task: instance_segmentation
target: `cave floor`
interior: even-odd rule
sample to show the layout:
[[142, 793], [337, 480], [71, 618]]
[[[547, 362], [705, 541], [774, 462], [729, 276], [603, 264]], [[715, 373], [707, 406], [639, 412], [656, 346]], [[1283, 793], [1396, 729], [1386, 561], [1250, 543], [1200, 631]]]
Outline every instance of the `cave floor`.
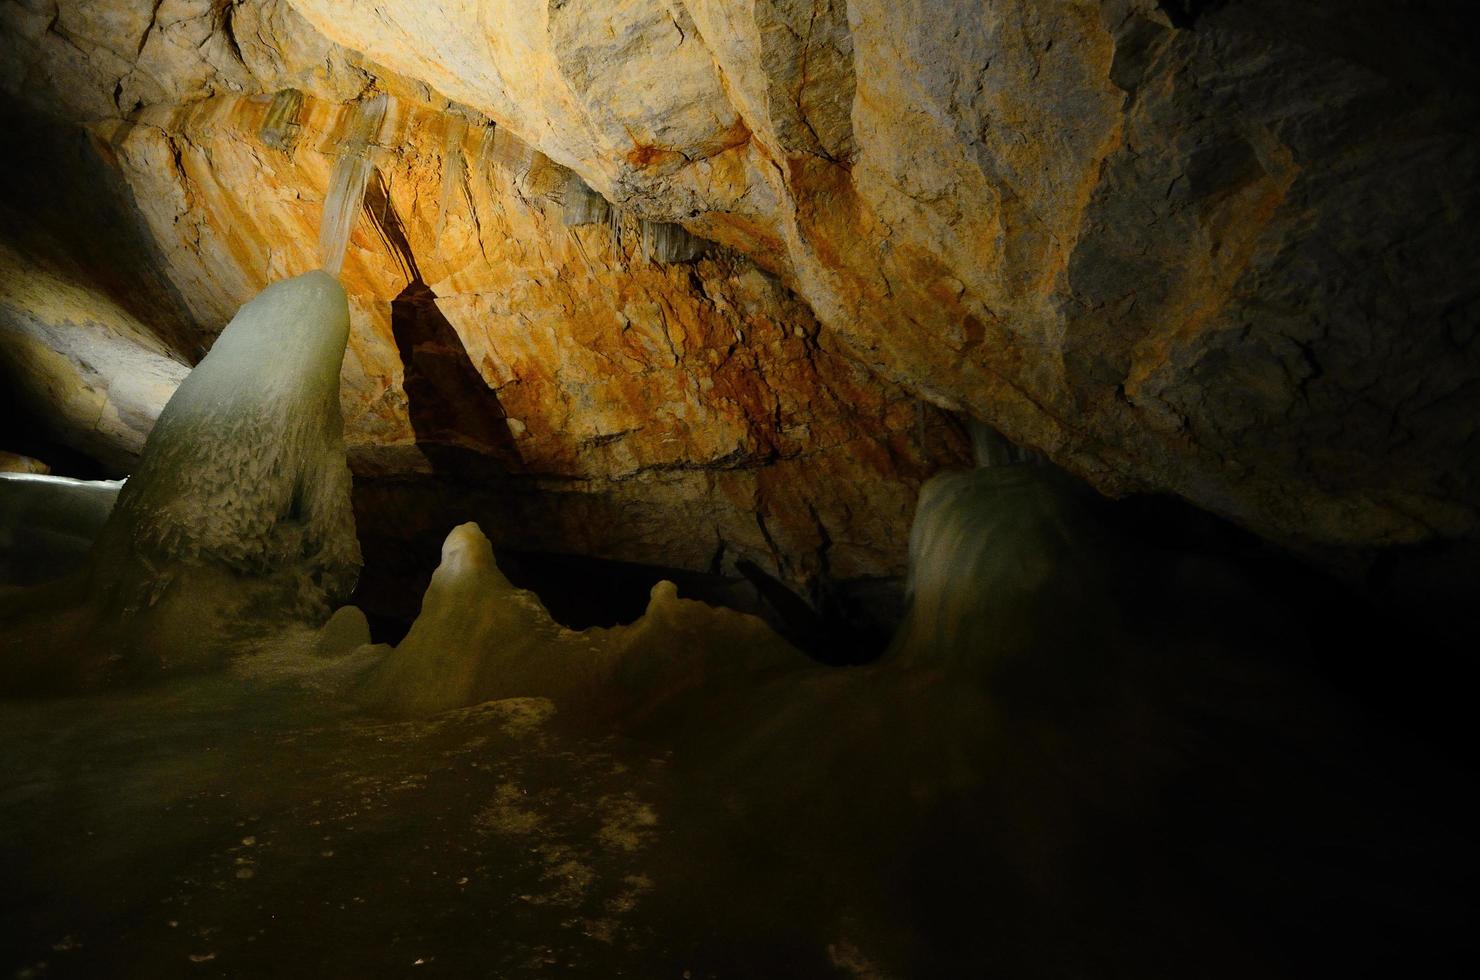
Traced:
[[7, 773], [0, 802], [3, 945], [6, 976], [206, 976], [708, 976], [721, 963], [728, 974], [830, 971], [827, 962], [800, 960], [784, 940], [751, 946], [751, 963], [735, 962], [735, 947], [705, 953], [708, 909], [692, 895], [677, 904], [656, 893], [689, 847], [676, 845], [667, 760], [642, 745], [561, 732], [553, 726], [548, 701], [515, 699], [452, 712], [424, 722], [386, 722], [365, 717], [308, 688], [226, 673], [177, 679], [148, 689], [37, 703], [0, 704], [0, 769]]
[[[1465, 797], [1451, 769], [1424, 775], [1410, 753], [1409, 783], [1381, 782], [1357, 752], [1302, 763], [1286, 742], [1187, 729], [1176, 751], [1198, 751], [1198, 762], [1134, 800], [1099, 792], [1116, 752], [1066, 750], [1074, 726], [1025, 721], [999, 732], [1000, 753], [973, 761], [986, 786], [926, 819], [898, 805], [950, 782], [964, 760], [949, 748], [980, 714], [976, 697], [922, 678], [819, 671], [788, 679], [789, 690], [808, 689], [800, 719], [829, 729], [729, 722], [705, 708], [702, 725], [728, 744], [751, 730], [778, 754], [725, 754], [678, 740], [616, 735], [563, 718], [543, 699], [502, 700], [404, 723], [368, 716], [339, 693], [355, 663], [308, 663], [297, 656], [244, 658], [228, 669], [100, 694], [0, 704], [0, 967], [11, 977], [869, 977], [998, 974], [1005, 976], [1307, 976], [1316, 963], [1339, 964], [1345, 976], [1380, 975], [1423, 954], [1465, 958], [1473, 909], [1473, 807], [1435, 803]], [[757, 687], [737, 719], [764, 719], [775, 689]]]

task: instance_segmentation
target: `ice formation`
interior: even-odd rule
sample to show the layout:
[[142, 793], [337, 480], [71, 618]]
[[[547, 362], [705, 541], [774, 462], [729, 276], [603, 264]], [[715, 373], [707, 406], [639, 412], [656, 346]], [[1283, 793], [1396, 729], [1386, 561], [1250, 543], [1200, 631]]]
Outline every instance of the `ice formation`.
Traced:
[[[638, 249], [643, 261], [650, 264], [667, 264], [687, 262], [704, 255], [712, 243], [688, 232], [681, 224], [655, 221], [632, 215], [632, 220], [636, 223], [638, 236]], [[608, 205], [606, 219], [611, 231], [615, 250], [619, 253], [625, 252], [629, 240], [627, 225], [629, 213], [618, 207]]]
[[331, 275], [337, 276], [341, 270], [346, 247], [361, 205], [372, 168], [371, 147], [378, 134], [386, 114], [387, 98], [383, 92], [353, 107], [345, 136], [339, 144], [328, 193], [325, 200], [319, 247], [321, 267]]
[[908, 611], [893, 644], [892, 658], [898, 663], [949, 667], [978, 673], [1025, 649], [1073, 647], [1105, 609], [1105, 590], [1096, 550], [1097, 535], [1068, 482], [1054, 469], [1030, 465], [1032, 454], [1014, 447], [988, 428], [972, 427], [977, 469], [939, 474], [922, 485], [909, 541]]
[[293, 88], [286, 88], [274, 93], [269, 109], [259, 130], [259, 136], [264, 143], [291, 156], [301, 135], [302, 127], [299, 118], [304, 100], [303, 93]]
[[[272, 284], [244, 305], [164, 409], [99, 541], [96, 575], [145, 594], [159, 591], [171, 565], [212, 565], [239, 576], [274, 580], [287, 610], [315, 616], [328, 611], [328, 601], [346, 596], [356, 581], [360, 561], [349, 497], [350, 477], [344, 453], [339, 394], [340, 369], [348, 337], [348, 303], [341, 285], [323, 271], [316, 271]], [[132, 607], [142, 599], [136, 594], [124, 600]]]
[[639, 219], [642, 252], [645, 262], [663, 264], [686, 262], [702, 255], [708, 246], [706, 240], [691, 234], [681, 225], [675, 223], [650, 221], [646, 219]]
[[315, 634], [314, 653], [320, 657], [335, 657], [347, 654], [372, 642], [368, 621], [362, 610], [354, 605], [341, 606]]
[[490, 124], [485, 131], [485, 138], [480, 148], [480, 154], [485, 155], [486, 161], [503, 171], [516, 183], [523, 181], [534, 167], [541, 154], [533, 147], [517, 138], [504, 127]]
[[567, 176], [565, 184], [560, 193], [560, 200], [563, 223], [568, 226], [595, 224], [606, 224], [610, 221], [611, 207], [604, 197], [593, 189], [575, 172], [571, 171]]
[[462, 189], [466, 167], [462, 146], [467, 127], [466, 121], [459, 115], [453, 114], [448, 117], [447, 129], [444, 140], [442, 178], [435, 229], [439, 241], [444, 233], [448, 213], [452, 210], [458, 192]]
[[365, 681], [360, 696], [368, 705], [392, 714], [421, 715], [498, 698], [539, 696], [587, 714], [637, 719], [688, 689], [805, 662], [758, 618], [679, 598], [672, 582], [655, 585], [646, 613], [632, 625], [573, 632], [556, 624], [533, 593], [515, 588], [497, 567], [491, 545], [475, 523], [455, 527], [444, 543], [441, 562], [424, 597], [422, 609], [405, 640]]
[[8, 630], [0, 656], [0, 673], [55, 686], [94, 683], [116, 673], [211, 662], [232, 638], [276, 622], [322, 619], [332, 604], [346, 597], [356, 581], [360, 559], [353, 518], [339, 404], [339, 374], [348, 335], [348, 302], [338, 281], [320, 270], [272, 284], [240, 309], [203, 361], [188, 375], [162, 412], [81, 574], [38, 593], [8, 597], [4, 613], [17, 613], [18, 627]]

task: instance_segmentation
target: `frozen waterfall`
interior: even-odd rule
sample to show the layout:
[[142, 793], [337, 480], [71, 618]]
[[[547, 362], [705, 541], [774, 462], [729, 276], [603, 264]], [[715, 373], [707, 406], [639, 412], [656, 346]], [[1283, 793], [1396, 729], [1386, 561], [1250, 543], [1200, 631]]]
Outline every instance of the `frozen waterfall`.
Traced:
[[353, 109], [345, 136], [337, 148], [337, 156], [324, 206], [319, 245], [321, 267], [332, 276], [338, 276], [342, 268], [345, 250], [359, 210], [373, 165], [371, 148], [384, 120], [387, 106], [387, 96], [382, 93], [356, 105]]

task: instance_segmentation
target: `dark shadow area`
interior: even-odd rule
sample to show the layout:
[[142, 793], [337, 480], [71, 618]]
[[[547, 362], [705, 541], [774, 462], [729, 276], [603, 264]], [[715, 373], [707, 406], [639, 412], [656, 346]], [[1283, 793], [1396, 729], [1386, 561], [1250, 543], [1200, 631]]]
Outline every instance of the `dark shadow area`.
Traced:
[[554, 620], [568, 628], [580, 630], [595, 627], [609, 627], [633, 622], [645, 613], [653, 586], [664, 580], [675, 582], [682, 597], [756, 613], [758, 605], [753, 592], [743, 581], [691, 570], [569, 555], [507, 550], [497, 556], [500, 568], [514, 585], [535, 592]]
[[880, 580], [851, 583], [822, 582], [816, 587], [816, 599], [810, 602], [752, 561], [741, 559], [734, 564], [765, 604], [760, 613], [776, 631], [819, 663], [830, 666], [862, 665], [877, 659], [885, 650], [902, 611], [902, 585], [896, 580]]
[[1480, 743], [1472, 727], [1468, 664], [1480, 636], [1480, 618], [1474, 614], [1480, 583], [1480, 563], [1473, 545], [1450, 543], [1348, 556], [1352, 567], [1367, 572], [1344, 579], [1191, 504], [1171, 496], [1141, 495], [1114, 502], [1090, 495], [1093, 510], [1117, 542], [1113, 594], [1129, 626], [1165, 631], [1192, 644], [1212, 639], [1239, 648], [1254, 661], [1302, 670], [1345, 698], [1379, 729], [1422, 740], [1430, 749], [1468, 766], [1480, 761]]
[[437, 473], [463, 479], [490, 480], [521, 472], [525, 468], [502, 406], [472, 362], [454, 328], [436, 305], [434, 293], [421, 280], [413, 280], [391, 304], [391, 325], [403, 368], [403, 385], [418, 446]]
[[390, 200], [382, 175], [377, 171], [368, 183], [364, 205], [388, 250], [398, 261], [409, 282], [391, 304], [391, 327], [403, 369], [403, 387], [408, 403], [408, 410], [419, 448], [439, 475], [482, 482], [524, 471], [523, 462], [499, 399], [473, 364], [456, 330], [437, 306], [435, 295], [425, 282], [414, 257], [402, 222]]
[[21, 379], [12, 377], [9, 365], [0, 357], [0, 449], [31, 457], [45, 463], [55, 475], [91, 480], [104, 479], [111, 475], [98, 461], [87, 455], [57, 442], [46, 434], [47, 428], [16, 395], [21, 389]]

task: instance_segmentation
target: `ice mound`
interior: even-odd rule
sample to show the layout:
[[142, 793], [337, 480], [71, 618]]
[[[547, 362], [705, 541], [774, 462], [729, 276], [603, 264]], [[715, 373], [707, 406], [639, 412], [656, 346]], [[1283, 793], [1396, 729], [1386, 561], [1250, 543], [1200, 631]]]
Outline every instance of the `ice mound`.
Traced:
[[427, 590], [420, 613], [403, 643], [365, 679], [361, 699], [376, 709], [399, 715], [425, 714], [505, 697], [548, 697], [564, 708], [634, 720], [684, 691], [732, 677], [803, 663], [802, 657], [757, 618], [679, 598], [672, 582], [655, 585], [646, 613], [632, 625], [574, 632], [554, 623], [534, 593], [515, 588], [497, 567], [491, 544], [475, 523], [455, 527], [444, 543], [441, 562]]
[[338, 379], [348, 336], [348, 302], [338, 281], [319, 270], [271, 285], [243, 307], [165, 407], [98, 543], [91, 585], [119, 596], [132, 609], [168, 587], [174, 569], [209, 565], [236, 576], [273, 581], [275, 604], [305, 616], [320, 616], [352, 590], [361, 564], [350, 502], [351, 479], [344, 453]]
[[349, 328], [347, 299], [337, 280], [320, 270], [273, 284], [244, 305], [164, 408], [81, 574], [38, 594], [9, 597], [0, 608], [0, 615], [13, 622], [0, 649], [0, 681], [29, 678], [47, 686], [75, 686], [160, 666], [201, 665], [219, 657], [231, 639], [275, 623], [320, 620], [353, 589], [360, 566], [339, 408], [339, 375]]

